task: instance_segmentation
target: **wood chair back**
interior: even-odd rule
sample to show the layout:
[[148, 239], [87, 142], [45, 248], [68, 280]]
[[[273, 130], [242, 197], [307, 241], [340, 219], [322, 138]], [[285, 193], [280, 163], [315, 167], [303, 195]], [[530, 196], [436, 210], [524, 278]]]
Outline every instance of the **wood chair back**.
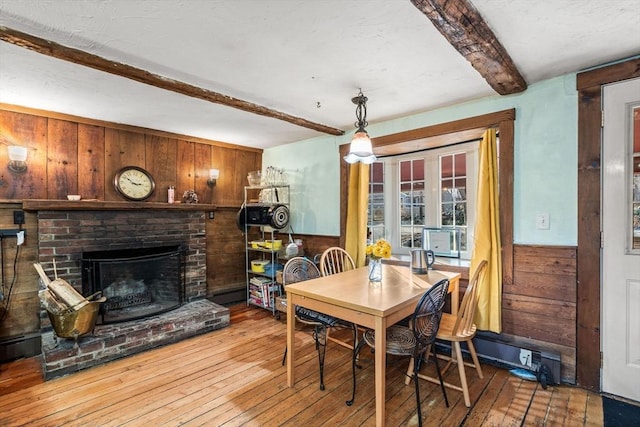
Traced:
[[453, 330], [453, 335], [462, 336], [471, 334], [474, 328], [474, 319], [475, 313], [478, 303], [478, 285], [479, 279], [483, 274], [488, 264], [486, 260], [482, 260], [478, 266], [467, 287], [459, 308], [458, 315]]
[[355, 269], [355, 263], [351, 256], [343, 249], [339, 247], [330, 247], [323, 252], [320, 259], [320, 270], [322, 275], [326, 276], [335, 274], [350, 270]]

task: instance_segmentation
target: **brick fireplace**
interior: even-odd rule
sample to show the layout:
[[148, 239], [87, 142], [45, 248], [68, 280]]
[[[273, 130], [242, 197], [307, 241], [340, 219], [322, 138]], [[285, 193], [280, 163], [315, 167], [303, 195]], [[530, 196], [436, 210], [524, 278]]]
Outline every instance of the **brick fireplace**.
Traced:
[[39, 261], [50, 278], [54, 277], [54, 261], [58, 277], [64, 279], [82, 293], [83, 289], [82, 258], [86, 253], [102, 253], [107, 251], [152, 250], [162, 247], [180, 248], [183, 260], [183, 297], [180, 306], [169, 311], [130, 321], [96, 325], [93, 333], [79, 338], [77, 344], [74, 340], [57, 338], [52, 330], [46, 311], [41, 313], [43, 372], [46, 380], [152, 348], [224, 327], [229, 324], [229, 310], [206, 299], [206, 261], [205, 210], [185, 209], [107, 209], [98, 202], [83, 202], [97, 209], [52, 210], [38, 209], [38, 223]]

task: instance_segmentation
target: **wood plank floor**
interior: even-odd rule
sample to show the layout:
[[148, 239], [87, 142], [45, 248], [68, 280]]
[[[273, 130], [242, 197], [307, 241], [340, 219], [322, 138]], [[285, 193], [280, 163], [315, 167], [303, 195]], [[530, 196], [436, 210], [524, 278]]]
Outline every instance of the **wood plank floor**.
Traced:
[[[42, 382], [38, 357], [0, 365], [0, 426], [178, 426], [375, 426], [375, 417], [373, 356], [367, 351], [362, 352], [356, 400], [351, 408], [344, 405], [351, 392], [350, 354], [348, 350], [330, 343], [327, 349], [324, 392], [319, 390], [317, 356], [311, 335], [300, 330], [298, 336], [295, 388], [286, 387], [286, 368], [281, 365], [286, 336], [285, 321], [274, 319], [268, 311], [239, 304], [231, 308], [231, 325], [224, 329], [46, 382]], [[425, 425], [442, 426], [603, 426], [602, 400], [599, 395], [575, 387], [557, 386], [543, 390], [538, 384], [511, 376], [508, 371], [484, 364], [484, 379], [478, 379], [474, 371], [468, 370], [473, 408], [465, 408], [461, 393], [448, 389], [450, 408], [445, 407], [440, 389], [436, 385], [421, 381], [421, 398]], [[389, 356], [387, 373], [387, 426], [417, 426], [414, 386], [404, 386], [403, 375], [409, 360]], [[447, 380], [458, 384], [456, 369], [447, 374]]]

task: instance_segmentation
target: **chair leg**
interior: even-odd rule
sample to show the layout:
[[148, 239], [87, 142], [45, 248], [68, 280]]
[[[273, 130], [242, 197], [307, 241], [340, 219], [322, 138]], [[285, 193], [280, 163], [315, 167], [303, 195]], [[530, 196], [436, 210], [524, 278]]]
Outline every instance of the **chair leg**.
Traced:
[[410, 360], [405, 377], [405, 385], [409, 385], [413, 377], [414, 367], [415, 362], [413, 357], [411, 357]]
[[356, 324], [352, 324], [353, 330], [353, 338], [354, 342], [353, 347], [353, 353], [355, 357], [356, 365], [359, 369], [360, 368], [362, 367], [356, 363], [359, 361], [359, 350], [356, 354], [356, 348], [359, 348], [358, 332], [358, 328]]
[[[417, 408], [417, 412], [419, 427], [422, 427], [422, 420], [421, 403], [419, 389], [419, 380], [418, 375], [421, 363], [422, 357], [421, 353], [414, 362], [414, 366], [413, 375], [412, 375], [415, 385], [416, 402]], [[412, 358], [413, 361], [416, 358]]]
[[356, 324], [352, 324], [353, 332], [353, 347], [354, 351], [355, 349], [358, 345], [358, 328]]
[[467, 341], [467, 345], [478, 374], [479, 378], [482, 379], [483, 377], [483, 373], [473, 344], [471, 339]]
[[468, 387], [466, 378], [464, 361], [462, 355], [460, 343], [456, 341], [452, 343], [455, 350], [458, 368], [465, 404], [467, 407], [471, 407]]
[[347, 406], [351, 406], [355, 400], [356, 384], [356, 367], [360, 368], [357, 363], [358, 356], [363, 343], [365, 342], [364, 339], [358, 342], [357, 346], [355, 346], [353, 351], [352, 358], [352, 395], [351, 399], [345, 402]]
[[316, 347], [318, 351], [319, 362], [320, 378], [320, 391], [325, 389], [323, 378], [324, 366], [324, 362], [326, 346], [326, 342], [327, 330], [326, 326], [322, 325], [316, 325], [315, 328], [314, 336], [316, 343]]
[[439, 367], [438, 360], [435, 349], [435, 346], [433, 346], [433, 358], [436, 370], [445, 402], [447, 409], [449, 406], [448, 400], [447, 396], [444, 383], [442, 376], [442, 374]]
[[282, 361], [282, 366], [284, 366], [286, 361], [287, 351], [288, 349], [286, 345], [285, 348], [284, 353]]

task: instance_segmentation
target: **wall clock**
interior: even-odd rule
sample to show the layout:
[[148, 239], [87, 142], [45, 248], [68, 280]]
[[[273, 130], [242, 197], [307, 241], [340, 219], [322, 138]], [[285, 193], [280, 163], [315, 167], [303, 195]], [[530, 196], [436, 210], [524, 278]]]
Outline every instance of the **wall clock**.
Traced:
[[114, 187], [118, 193], [127, 199], [135, 201], [139, 201], [147, 199], [155, 191], [155, 181], [149, 172], [139, 167], [133, 166], [126, 166], [119, 170], [114, 177]]

